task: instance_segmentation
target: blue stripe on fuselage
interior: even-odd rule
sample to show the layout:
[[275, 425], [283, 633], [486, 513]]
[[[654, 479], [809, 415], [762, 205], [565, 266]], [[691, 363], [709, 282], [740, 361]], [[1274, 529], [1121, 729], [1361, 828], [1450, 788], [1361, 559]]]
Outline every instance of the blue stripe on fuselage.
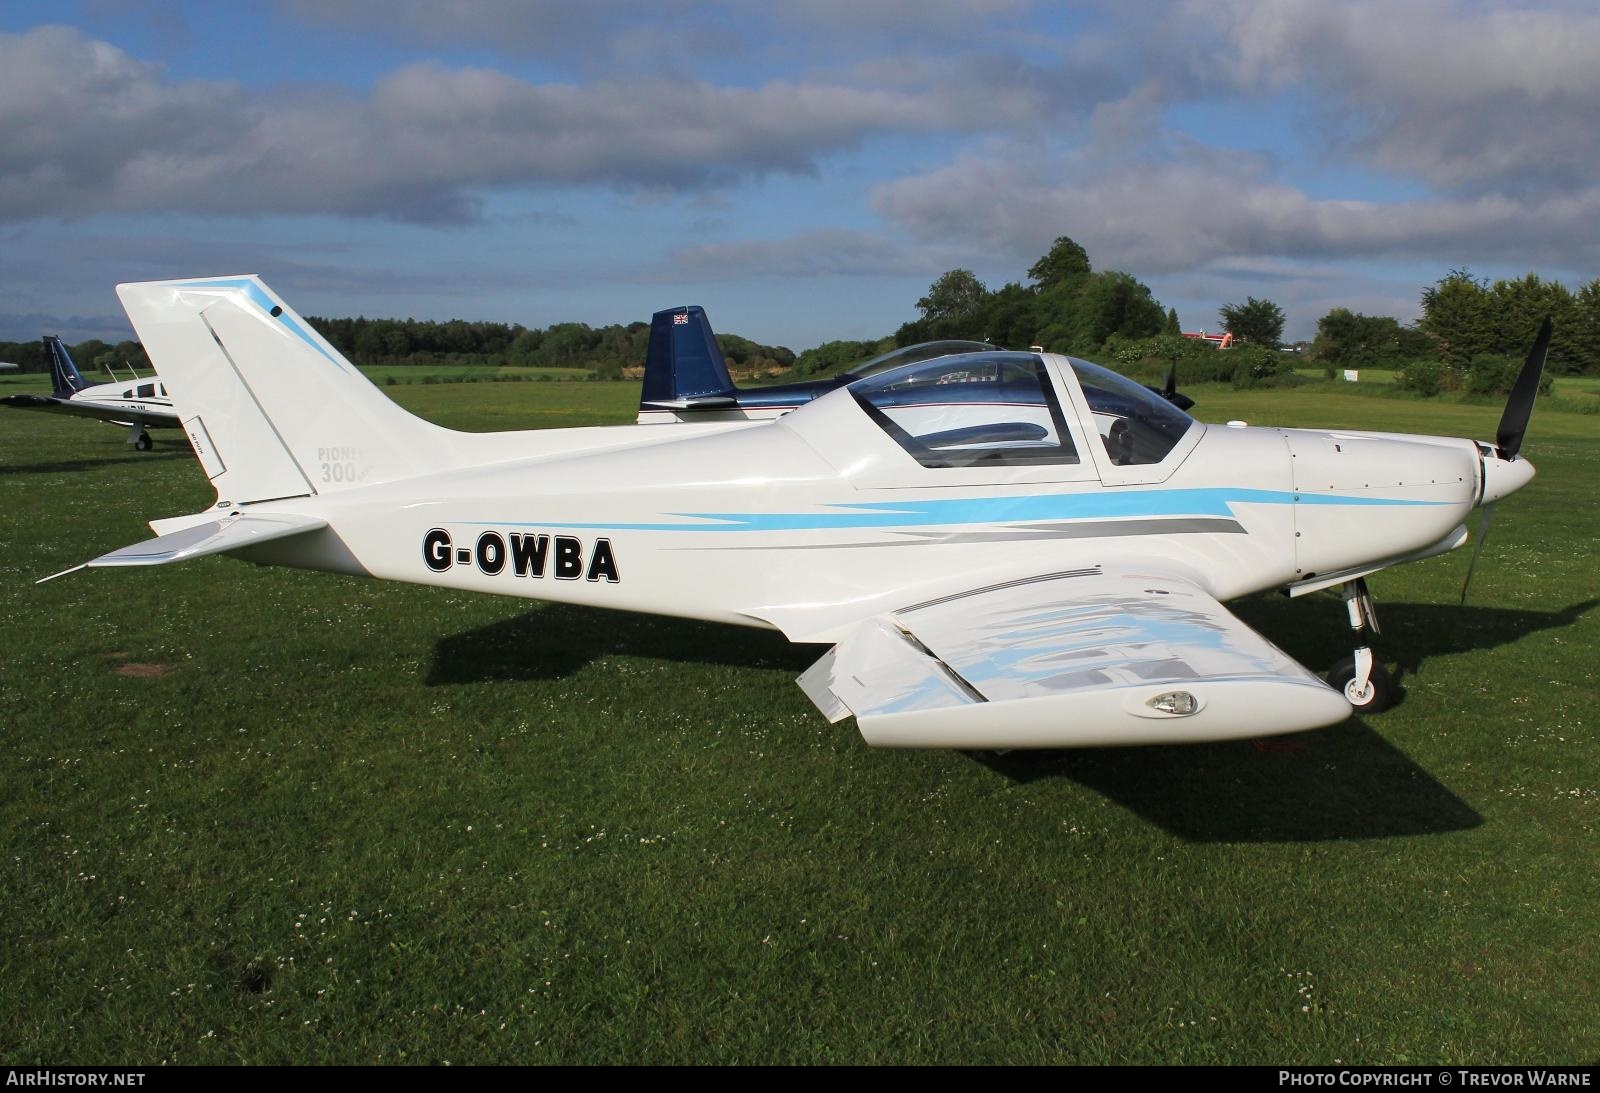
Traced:
[[1380, 506], [1436, 506], [1447, 502], [1227, 488], [1203, 488], [1081, 493], [1065, 493], [994, 497], [832, 505], [837, 511], [809, 513], [673, 513], [679, 522], [560, 522], [458, 521], [475, 525], [680, 532], [756, 532], [891, 528], [988, 524], [1125, 517], [1235, 516], [1233, 504]]

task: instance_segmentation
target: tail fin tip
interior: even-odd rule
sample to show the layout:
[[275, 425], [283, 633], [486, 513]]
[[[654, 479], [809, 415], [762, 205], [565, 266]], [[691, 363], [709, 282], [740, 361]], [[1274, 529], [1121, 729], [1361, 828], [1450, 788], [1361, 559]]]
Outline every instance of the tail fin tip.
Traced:
[[333, 346], [254, 275], [118, 284], [117, 293], [155, 366], [174, 395], [175, 404], [190, 435], [210, 442], [202, 463], [222, 499], [243, 503], [324, 493], [438, 470], [445, 431], [412, 415], [391, 401]]
[[47, 335], [42, 338], [46, 354], [50, 358], [53, 388], [53, 395], [58, 398], [69, 398], [89, 385], [78, 370], [61, 338], [57, 335]]
[[641, 397], [641, 408], [731, 398], [737, 390], [729, 374], [724, 358], [703, 308], [695, 304], [658, 311], [653, 315]]

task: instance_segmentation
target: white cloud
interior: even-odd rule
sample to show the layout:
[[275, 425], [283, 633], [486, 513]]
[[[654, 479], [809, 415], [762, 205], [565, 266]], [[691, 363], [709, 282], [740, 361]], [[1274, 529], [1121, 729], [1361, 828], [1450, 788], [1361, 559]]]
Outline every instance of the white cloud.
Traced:
[[1383, 169], [1419, 178], [1446, 192], [1550, 192], [1588, 183], [1600, 170], [1600, 142], [1595, 141], [1595, 104], [1600, 101], [1600, 13], [1590, 4], [1480, 4], [1457, 0], [1414, 0], [1400, 5], [1384, 0], [1282, 0], [1268, 5], [1239, 0], [1196, 0], [1184, 6], [1187, 26], [1200, 36], [1218, 36], [1215, 74], [1243, 90], [1297, 91], [1309, 102], [1333, 153], [1358, 156]]
[[[478, 192], [485, 188], [599, 184], [626, 189], [694, 189], [772, 173], [813, 174], [823, 157], [850, 149], [878, 133], [967, 131], [991, 124], [995, 112], [964, 85], [944, 95], [776, 80], [751, 89], [670, 78], [578, 85], [529, 82], [496, 70], [419, 63], [391, 73], [366, 97], [327, 88], [286, 87], [258, 96], [230, 84], [169, 81], [159, 69], [71, 29], [54, 27], [0, 37], [0, 218], [84, 215], [100, 211], [180, 210], [216, 214], [326, 213], [428, 222], [470, 219]], [[1025, 114], [1031, 109], [1022, 97], [1011, 112]]]
[[410, 41], [430, 47], [469, 45], [508, 55], [525, 55], [592, 71], [623, 61], [669, 70], [734, 55], [803, 54], [808, 60], [904, 48], [917, 44], [970, 46], [975, 40], [995, 40], [1039, 5], [1033, 0], [789, 0], [782, 4], [752, 4], [744, 0], [657, 0], [647, 6], [628, 0], [455, 0], [447, 5], [434, 0], [279, 0], [279, 8], [310, 26], [338, 27]]
[[1216, 162], [1134, 165], [1101, 172], [1069, 161], [999, 162], [967, 158], [948, 167], [880, 186], [872, 198], [876, 211], [926, 242], [960, 240], [1023, 260], [1042, 253], [1054, 237], [1065, 233], [1086, 247], [1096, 264], [1151, 274], [1188, 270], [1237, 256], [1274, 256], [1298, 259], [1423, 258], [1446, 265], [1499, 259], [1580, 269], [1600, 258], [1600, 242], [1590, 230], [1600, 212], [1600, 187], [1551, 197], [1519, 198], [1494, 195], [1395, 202], [1314, 199], [1298, 188]]

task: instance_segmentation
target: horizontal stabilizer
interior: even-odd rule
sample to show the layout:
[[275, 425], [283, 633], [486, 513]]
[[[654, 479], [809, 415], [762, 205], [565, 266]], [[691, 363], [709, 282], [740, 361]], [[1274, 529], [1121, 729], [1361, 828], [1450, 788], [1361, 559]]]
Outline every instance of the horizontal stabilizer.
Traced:
[[302, 534], [326, 527], [327, 521], [317, 517], [282, 514], [242, 514], [223, 518], [167, 534], [105, 554], [87, 563], [90, 568], [108, 567], [163, 565], [235, 550], [273, 540]]
[[658, 409], [675, 410], [709, 408], [733, 408], [738, 406], [738, 399], [732, 396], [714, 395], [710, 396], [671, 399], [646, 400], [641, 402], [641, 409]]
[[34, 408], [39, 409], [54, 408], [60, 404], [60, 400], [53, 397], [34, 394], [18, 394], [5, 397], [4, 402], [8, 405], [20, 408]]

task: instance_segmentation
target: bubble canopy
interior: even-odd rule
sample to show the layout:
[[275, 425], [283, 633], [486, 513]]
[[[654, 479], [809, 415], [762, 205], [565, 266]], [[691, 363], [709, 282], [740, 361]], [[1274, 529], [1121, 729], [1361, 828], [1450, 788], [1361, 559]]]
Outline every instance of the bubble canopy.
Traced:
[[[848, 390], [867, 415], [911, 455], [926, 467], [1061, 464], [1081, 462], [1065, 416], [1074, 412], [1070, 402], [1064, 405], [1044, 359], [1033, 353], [990, 351], [939, 356], [900, 365], [851, 383]], [[1085, 423], [1080, 435], [1100, 441], [1113, 465], [1159, 464], [1196, 422], [1151, 390], [1099, 366], [1074, 358], [1058, 358], [1067, 361], [1090, 409], [1092, 421]]]
[[1067, 357], [1096, 422], [1097, 431], [1102, 435], [1113, 465], [1153, 464], [1161, 462], [1196, 423], [1194, 419], [1149, 388], [1101, 366], [1079, 358]]
[[850, 367], [845, 374], [854, 378], [864, 378], [907, 365], [940, 357], [979, 352], [998, 351], [998, 347], [984, 342], [956, 340], [946, 340], [920, 343], [891, 350]]

